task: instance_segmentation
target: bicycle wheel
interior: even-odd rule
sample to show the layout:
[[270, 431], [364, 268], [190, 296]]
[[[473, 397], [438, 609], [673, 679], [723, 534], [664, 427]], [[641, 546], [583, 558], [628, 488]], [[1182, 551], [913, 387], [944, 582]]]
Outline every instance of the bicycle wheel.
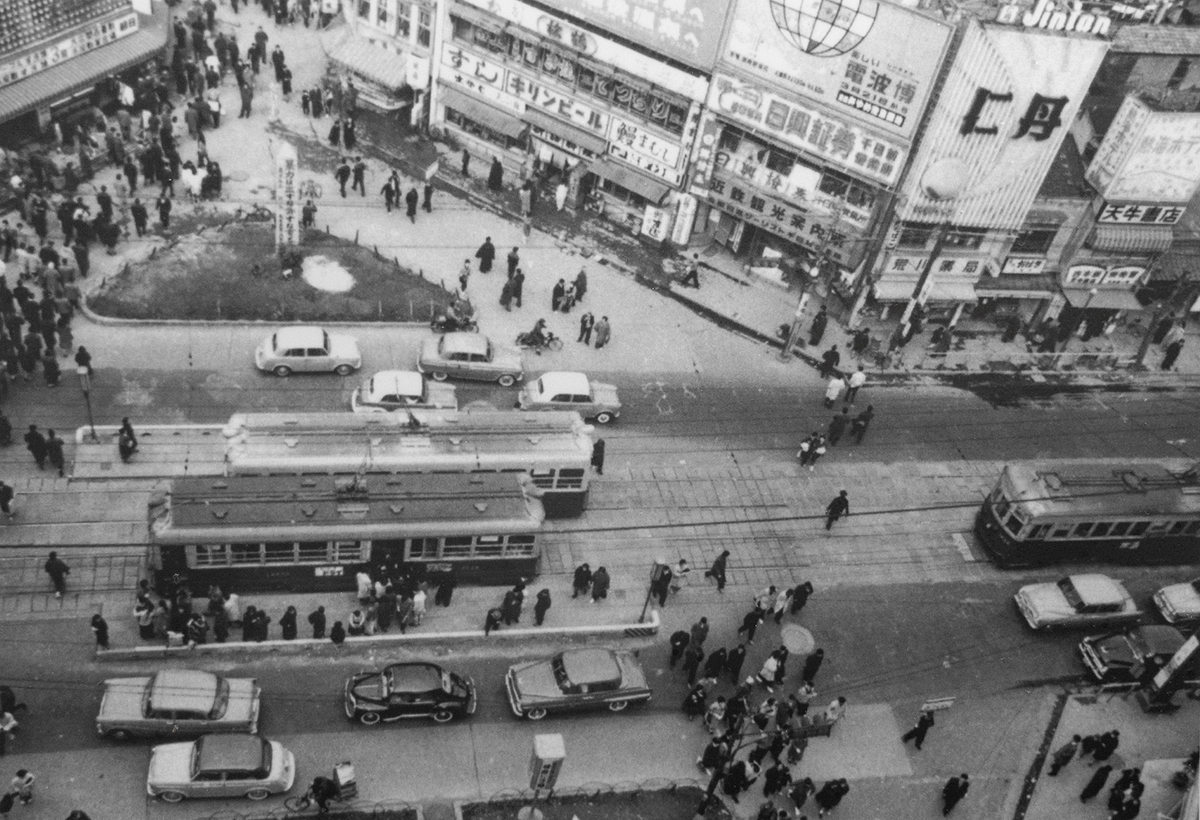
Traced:
[[547, 347], [551, 350], [554, 351], [560, 351], [563, 347], [563, 342], [561, 338], [556, 337], [548, 341]]
[[288, 797], [284, 802], [285, 807], [291, 811], [303, 811], [309, 808], [312, 804], [311, 798], [307, 795]]

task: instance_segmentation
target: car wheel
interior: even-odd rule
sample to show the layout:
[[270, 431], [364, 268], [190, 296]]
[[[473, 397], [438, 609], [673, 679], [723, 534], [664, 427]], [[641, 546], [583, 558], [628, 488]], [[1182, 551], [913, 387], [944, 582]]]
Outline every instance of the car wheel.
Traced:
[[128, 730], [120, 729], [109, 731], [106, 736], [110, 739], [123, 742], [131, 739], [132, 735]]
[[598, 424], [605, 425], [610, 423], [613, 419], [612, 413], [602, 412], [596, 415], [595, 420]]
[[359, 714], [359, 722], [365, 725], [374, 725], [379, 723], [381, 719], [381, 714], [377, 712], [370, 711]]
[[354, 368], [347, 364], [341, 364], [335, 368], [335, 373], [340, 376], [348, 376], [354, 373]]
[[431, 714], [431, 716], [434, 721], [440, 723], [447, 723], [453, 720], [454, 716], [453, 712], [447, 709], [440, 709]]
[[273, 368], [273, 373], [278, 377], [287, 377], [291, 375], [292, 371], [290, 367], [284, 365], [280, 365]]
[[608, 711], [616, 712], [620, 712], [626, 709], [629, 704], [629, 700], [623, 700], [621, 701], [612, 701], [607, 704]]
[[510, 374], [506, 374], [498, 377], [498, 384], [503, 387], [512, 387], [516, 382], [516, 377]]
[[164, 801], [170, 803], [179, 803], [185, 799], [185, 795], [181, 793], [173, 791], [168, 791], [160, 794], [159, 797]]
[[431, 378], [439, 382], [443, 382], [447, 380], [448, 376], [446, 372], [435, 371], [431, 373]]
[[270, 792], [264, 788], [256, 788], [246, 792], [246, 798], [257, 801], [266, 799], [270, 796]]
[[547, 713], [546, 709], [538, 707], [528, 710], [523, 714], [528, 720], [535, 721], [541, 720], [546, 717]]

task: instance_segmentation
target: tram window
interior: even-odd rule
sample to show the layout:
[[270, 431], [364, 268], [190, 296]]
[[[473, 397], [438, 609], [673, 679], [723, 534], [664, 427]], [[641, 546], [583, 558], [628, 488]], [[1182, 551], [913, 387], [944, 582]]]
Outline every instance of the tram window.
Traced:
[[582, 488], [585, 471], [582, 469], [573, 469], [560, 469], [557, 484], [557, 488], [562, 489], [577, 489]]
[[1044, 539], [1049, 531], [1051, 526], [1050, 524], [1042, 524], [1038, 525], [1035, 525], [1029, 532], [1026, 537], [1027, 540], [1037, 540]]
[[1146, 532], [1150, 525], [1150, 522], [1146, 521], [1133, 522], [1128, 534], [1132, 536], [1139, 536]]
[[1183, 533], [1189, 522], [1185, 521], [1177, 521], [1171, 523], [1168, 531], [1168, 535], [1178, 535]]
[[1184, 531], [1186, 535], [1194, 535], [1200, 532], [1200, 520], [1189, 522], [1188, 523]]
[[1102, 523], [1097, 523], [1091, 533], [1091, 537], [1100, 537], [1108, 535], [1112, 526], [1112, 522], [1100, 522]]
[[1008, 516], [1004, 523], [1006, 529], [1015, 534], [1019, 532], [1024, 523], [1021, 520], [1016, 514], [1013, 514]]
[[1159, 535], [1165, 532], [1169, 522], [1160, 521], [1158, 522], [1151, 522], [1147, 532], [1148, 535]]
[[1003, 520], [1008, 513], [1010, 506], [1009, 502], [997, 491], [993, 500], [993, 508], [994, 514], [998, 520]]
[[476, 557], [499, 557], [503, 551], [503, 538], [499, 536], [480, 536], [476, 539], [475, 550]]
[[228, 550], [226, 545], [197, 545], [195, 548], [195, 566], [210, 566], [227, 565], [229, 562]]
[[1109, 534], [1112, 536], [1123, 536], [1127, 534], [1133, 522], [1117, 522], [1112, 525], [1112, 528]]
[[1087, 522], [1083, 523], [1075, 524], [1072, 536], [1078, 538], [1087, 537], [1094, 524], [1091, 522]]
[[554, 485], [555, 471], [551, 469], [544, 469], [542, 470], [531, 470], [530, 475], [535, 486], [545, 488], [552, 488]]
[[292, 542], [269, 542], [264, 545], [264, 562], [270, 564], [290, 564], [295, 562], [295, 544]]
[[1063, 523], [1061, 524], [1055, 524], [1050, 536], [1052, 538], [1064, 538], [1068, 537], [1071, 531], [1071, 525], [1068, 523]]
[[525, 555], [532, 555], [534, 551], [534, 545], [537, 537], [533, 535], [512, 535], [507, 538], [507, 544], [506, 555], [510, 556]]
[[452, 536], [445, 538], [443, 546], [442, 557], [446, 558], [457, 557], [470, 557], [473, 538], [469, 536]]
[[356, 541], [333, 541], [333, 560], [339, 563], [357, 561], [362, 559], [360, 542]]
[[430, 558], [435, 558], [437, 555], [437, 538], [415, 538], [409, 540], [408, 555], [409, 559]]
[[310, 541], [308, 542], [299, 542], [297, 559], [298, 563], [323, 563], [327, 561], [328, 557], [328, 542], [324, 541]]
[[242, 564], [259, 563], [261, 559], [261, 544], [257, 543], [229, 544], [232, 564]]

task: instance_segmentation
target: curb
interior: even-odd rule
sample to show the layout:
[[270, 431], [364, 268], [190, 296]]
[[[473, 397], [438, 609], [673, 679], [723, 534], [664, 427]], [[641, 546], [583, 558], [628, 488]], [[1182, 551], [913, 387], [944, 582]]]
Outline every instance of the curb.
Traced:
[[389, 634], [364, 637], [347, 637], [343, 646], [337, 646], [327, 639], [270, 640], [261, 642], [243, 642], [209, 643], [191, 647], [141, 646], [96, 651], [95, 659], [99, 662], [158, 660], [164, 658], [187, 658], [199, 656], [227, 656], [239, 653], [278, 654], [340, 653], [343, 649], [411, 647], [426, 648], [430, 643], [440, 648], [452, 643], [476, 646], [499, 641], [509, 641], [543, 637], [590, 640], [651, 638], [659, 632], [661, 623], [657, 609], [652, 609], [649, 621], [643, 624], [614, 624], [610, 625], [501, 629], [485, 637], [481, 630], [471, 630], [433, 633]]

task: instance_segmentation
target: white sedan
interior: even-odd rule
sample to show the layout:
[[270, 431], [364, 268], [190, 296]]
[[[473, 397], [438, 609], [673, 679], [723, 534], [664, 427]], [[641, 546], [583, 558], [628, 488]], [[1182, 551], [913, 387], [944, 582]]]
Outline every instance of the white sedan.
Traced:
[[1137, 622], [1143, 614], [1121, 582], [1101, 574], [1088, 573], [1067, 576], [1055, 582], [1031, 584], [1021, 588], [1014, 597], [1018, 608], [1031, 628], [1038, 630], [1057, 628], [1089, 627], [1101, 624], [1124, 624]]
[[282, 377], [288, 376], [295, 372], [333, 372], [345, 377], [361, 367], [362, 360], [357, 341], [354, 337], [329, 333], [320, 327], [308, 326], [289, 326], [275, 331], [260, 344], [255, 353], [255, 364], [258, 369]]
[[178, 802], [188, 798], [245, 797], [256, 801], [290, 790], [295, 780], [295, 757], [279, 743], [255, 735], [223, 734], [203, 736], [195, 741], [160, 745], [152, 749], [147, 781], [147, 793], [168, 802]]
[[1165, 620], [1172, 624], [1186, 623], [1200, 620], [1200, 578], [1188, 582], [1166, 586], [1158, 590], [1153, 597], [1154, 603]]
[[607, 424], [620, 416], [621, 406], [615, 385], [592, 381], [584, 372], [546, 372], [525, 385], [519, 394], [516, 406], [522, 410], [557, 410], [578, 412], [587, 420], [593, 420], [600, 424]]
[[351, 410], [356, 413], [381, 413], [409, 409], [443, 409], [458, 410], [458, 404], [455, 386], [427, 381], [420, 374], [412, 371], [389, 370], [375, 373], [351, 394]]

